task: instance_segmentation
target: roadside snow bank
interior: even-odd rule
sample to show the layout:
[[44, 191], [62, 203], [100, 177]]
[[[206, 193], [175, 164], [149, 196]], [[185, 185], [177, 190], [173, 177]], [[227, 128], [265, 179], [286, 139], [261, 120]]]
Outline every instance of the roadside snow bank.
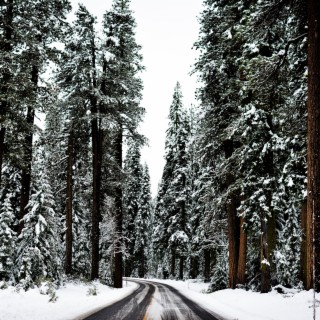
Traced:
[[[217, 316], [227, 320], [313, 320], [313, 291], [303, 291], [284, 289], [286, 294], [281, 294], [274, 290], [272, 292], [265, 294], [237, 289], [234, 290], [230, 289], [222, 290], [208, 294], [204, 294], [209, 285], [195, 280], [183, 281], [167, 280], [149, 279], [149, 280], [167, 284], [175, 288], [187, 297], [208, 309], [213, 311]], [[319, 309], [320, 294], [316, 294], [317, 307], [316, 310], [316, 319], [320, 320], [320, 307]]]
[[137, 284], [130, 282], [124, 284], [124, 288], [120, 289], [115, 289], [102, 284], [98, 282], [88, 283], [89, 284], [71, 282], [54, 291], [57, 298], [57, 302], [49, 302], [51, 295], [42, 294], [48, 290], [48, 286], [44, 285], [40, 288], [36, 288], [25, 291], [21, 290], [17, 292], [16, 288], [10, 287], [0, 291], [0, 320], [62, 320], [81, 319], [84, 314], [88, 315], [123, 298], [133, 292], [136, 288]]

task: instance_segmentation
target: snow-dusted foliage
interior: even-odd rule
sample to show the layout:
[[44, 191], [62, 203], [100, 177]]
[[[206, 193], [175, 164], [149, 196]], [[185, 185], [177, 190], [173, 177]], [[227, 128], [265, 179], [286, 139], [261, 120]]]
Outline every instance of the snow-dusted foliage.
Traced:
[[[195, 70], [199, 73], [202, 86], [198, 92], [201, 103], [200, 119], [201, 125], [197, 136], [199, 152], [201, 156], [202, 164], [208, 167], [208, 187], [201, 198], [206, 199], [206, 206], [212, 208], [210, 214], [213, 219], [228, 217], [227, 223], [224, 227], [233, 228], [230, 218], [230, 206], [236, 207], [238, 217], [242, 217], [246, 236], [247, 255], [247, 283], [266, 292], [271, 284], [282, 284], [288, 286], [295, 286], [299, 284], [299, 274], [301, 266], [299, 256], [302, 238], [301, 221], [301, 210], [303, 206], [306, 184], [306, 113], [305, 109], [306, 89], [306, 56], [305, 52], [306, 36], [304, 28], [306, 20], [303, 2], [298, 1], [293, 3], [266, 1], [262, 2], [248, 1], [230, 1], [204, 0], [205, 8], [200, 18], [201, 28], [199, 39], [195, 46], [201, 51], [200, 57], [195, 66]], [[251, 254], [248, 243], [256, 242], [260, 238], [260, 271], [257, 262], [251, 259], [258, 259], [257, 250]], [[236, 247], [245, 244], [234, 242]], [[230, 251], [230, 243], [235, 239], [228, 238]], [[285, 271], [290, 264], [290, 272]]]
[[58, 253], [60, 245], [58, 231], [60, 227], [55, 210], [55, 206], [54, 197], [52, 193], [50, 184], [44, 167], [34, 183], [35, 192], [31, 195], [30, 201], [27, 207], [27, 214], [22, 218], [23, 227], [21, 233], [18, 237], [17, 243], [16, 270], [16, 276], [25, 290], [31, 287], [36, 283], [44, 279], [59, 280], [62, 264]]
[[139, 277], [145, 277], [148, 272], [148, 261], [151, 257], [152, 253], [150, 247], [151, 243], [150, 239], [151, 220], [152, 203], [151, 192], [150, 179], [148, 166], [145, 164], [143, 168], [141, 186], [141, 190], [139, 196], [138, 211], [134, 221], [135, 231], [135, 238], [134, 255], [136, 260], [136, 264], [137, 272]]
[[14, 260], [15, 250], [16, 234], [13, 230], [13, 225], [15, 218], [11, 203], [11, 194], [8, 192], [3, 203], [0, 210], [0, 279], [6, 281], [13, 280], [14, 272]]
[[138, 257], [134, 254], [136, 237], [136, 219], [139, 219], [138, 214], [140, 207], [140, 196], [142, 191], [143, 175], [143, 171], [141, 163], [140, 147], [134, 140], [129, 145], [129, 147], [124, 164], [124, 170], [126, 175], [123, 199], [124, 207], [124, 236], [126, 240], [125, 276], [130, 276], [134, 271], [136, 263], [140, 263]]
[[[187, 182], [187, 168], [188, 158], [187, 147], [190, 129], [186, 110], [183, 108], [181, 87], [178, 82], [174, 90], [173, 99], [169, 113], [169, 125], [167, 131], [165, 146], [165, 159], [166, 161], [157, 197], [154, 220], [154, 226], [153, 243], [156, 253], [156, 258], [159, 264], [163, 264], [165, 253], [169, 256], [171, 261], [170, 272], [170, 276], [175, 277], [183, 278], [184, 268], [184, 260], [188, 255], [190, 238], [190, 230], [187, 213], [187, 197], [188, 193]], [[176, 260], [179, 261], [179, 274], [175, 273], [177, 268]]]

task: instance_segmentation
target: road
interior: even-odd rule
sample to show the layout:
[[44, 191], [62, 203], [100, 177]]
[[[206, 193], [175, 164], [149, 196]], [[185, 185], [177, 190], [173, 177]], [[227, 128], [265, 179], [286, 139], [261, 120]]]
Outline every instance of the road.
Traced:
[[174, 288], [168, 285], [149, 281], [141, 281], [134, 280], [139, 286], [132, 294], [121, 300], [84, 319], [87, 320], [168, 320], [219, 320], [215, 316], [186, 297]]

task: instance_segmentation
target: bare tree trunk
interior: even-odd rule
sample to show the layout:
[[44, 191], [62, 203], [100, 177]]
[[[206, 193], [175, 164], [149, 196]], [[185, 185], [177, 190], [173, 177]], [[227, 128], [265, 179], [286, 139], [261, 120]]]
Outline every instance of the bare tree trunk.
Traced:
[[73, 240], [72, 235], [72, 229], [73, 217], [72, 219], [73, 211], [73, 205], [72, 207], [73, 199], [73, 173], [72, 175], [73, 167], [73, 154], [74, 150], [73, 143], [73, 129], [71, 129], [68, 139], [68, 146], [67, 155], [68, 159], [67, 170], [67, 183], [66, 206], [66, 253], [65, 270], [66, 274], [72, 274], [72, 244]]
[[184, 270], [184, 257], [182, 256], [180, 256], [179, 263], [179, 279], [182, 280], [183, 280]]
[[237, 284], [244, 285], [245, 285], [246, 281], [246, 270], [247, 250], [247, 236], [243, 228], [244, 220], [243, 216], [240, 219], [240, 238], [239, 253], [239, 257], [237, 275]]
[[[11, 76], [10, 71], [5, 71], [3, 74], [3, 78], [2, 82], [3, 84], [1, 87], [1, 97], [2, 97], [0, 101], [1, 105], [0, 110], [0, 126], [1, 124], [0, 133], [0, 185], [1, 187], [3, 161], [5, 146], [5, 139], [6, 129], [3, 123], [5, 119], [8, 106], [8, 86]], [[12, 26], [13, 16], [13, 0], [8, 0], [6, 9], [4, 25], [4, 32], [5, 40], [1, 45], [1, 51], [4, 53], [10, 54], [12, 50], [12, 46], [11, 43], [13, 30]], [[9, 58], [7, 56], [6, 60]]]
[[[240, 226], [239, 217], [237, 216], [237, 212], [238, 196], [233, 192], [228, 198], [226, 206], [227, 213], [228, 227], [228, 234], [229, 256], [229, 274], [228, 287], [233, 289], [236, 288], [237, 282], [237, 275], [239, 255], [239, 246], [240, 230]], [[230, 158], [234, 150], [233, 144], [233, 140], [226, 140], [224, 143], [224, 147], [225, 155], [226, 159]], [[226, 179], [226, 189], [234, 182], [234, 177], [232, 173], [228, 173]]]
[[[23, 148], [24, 148], [23, 162], [23, 166], [21, 180], [21, 188], [20, 209], [19, 218], [20, 222], [18, 228], [18, 233], [20, 234], [24, 226], [24, 224], [21, 220], [24, 216], [26, 212], [26, 207], [28, 204], [30, 195], [31, 177], [32, 164], [33, 146], [33, 130], [35, 114], [35, 110], [33, 106], [29, 106], [27, 110], [27, 115], [26, 119], [27, 127], [28, 132], [26, 134]], [[39, 68], [36, 66], [32, 66], [31, 80], [34, 85], [35, 92], [37, 89], [39, 73]]]
[[119, 127], [115, 145], [116, 151], [116, 162], [118, 167], [117, 171], [116, 179], [117, 177], [115, 192], [115, 220], [116, 226], [115, 255], [115, 259], [114, 282], [114, 288], [122, 288], [123, 262], [122, 248], [123, 226], [123, 217], [122, 200], [123, 196], [122, 185], [122, 157], [123, 129], [120, 123]]
[[[92, 214], [91, 219], [91, 245], [92, 249], [91, 264], [91, 280], [99, 278], [99, 265], [100, 257], [99, 250], [100, 230], [99, 226], [100, 220], [100, 200], [101, 178], [101, 158], [100, 141], [101, 137], [98, 122], [99, 113], [97, 99], [94, 92], [92, 93], [91, 100], [91, 112], [92, 116], [91, 125], [92, 147], [93, 184]], [[97, 89], [96, 70], [95, 72], [96, 60], [96, 50], [94, 40], [92, 43], [92, 67], [94, 71], [92, 82], [93, 82], [93, 89]]]
[[176, 251], [173, 247], [171, 250], [171, 270], [170, 275], [171, 277], [175, 277], [176, 261]]
[[[272, 254], [275, 248], [276, 240], [276, 221], [274, 212], [271, 207], [272, 197], [272, 186], [271, 189], [265, 191], [268, 205], [271, 211], [271, 216], [268, 216], [264, 211], [261, 220], [261, 232], [262, 230], [261, 239], [261, 293], [266, 293], [270, 291], [271, 287], [272, 258]], [[265, 174], [271, 177], [274, 175], [273, 162], [273, 152], [271, 148], [265, 153], [263, 161], [263, 167]], [[268, 123], [270, 128], [272, 129], [272, 117], [268, 115]]]
[[210, 275], [211, 269], [210, 271], [211, 259], [211, 254], [209, 249], [205, 249], [204, 252], [204, 276], [205, 282], [209, 282], [210, 280]]
[[[315, 288], [318, 292], [320, 288], [319, 282], [320, 270], [320, 167], [319, 165], [320, 135], [320, 48], [319, 35], [320, 37], [320, 2], [317, 0], [308, 0], [308, 186], [307, 209], [307, 225], [306, 229], [307, 243], [307, 267], [308, 265], [306, 287], [307, 290], [313, 287], [313, 282], [315, 282]], [[314, 273], [315, 279], [312, 278]]]
[[300, 258], [301, 262], [301, 278], [303, 282], [304, 287], [306, 288], [307, 286], [307, 273], [308, 269], [307, 260], [307, 237], [306, 239], [307, 231], [307, 204], [306, 202], [302, 204], [301, 213], [301, 225], [302, 235], [301, 250], [301, 254]]
[[92, 120], [92, 141], [93, 163], [93, 189], [92, 210], [92, 214], [91, 221], [92, 225], [91, 236], [92, 254], [91, 269], [91, 280], [99, 278], [99, 262], [100, 258], [99, 251], [100, 227], [99, 229], [100, 217], [100, 185], [101, 171], [99, 143], [100, 136], [99, 132], [97, 116], [96, 105], [93, 105], [92, 110], [92, 114], [94, 118]]

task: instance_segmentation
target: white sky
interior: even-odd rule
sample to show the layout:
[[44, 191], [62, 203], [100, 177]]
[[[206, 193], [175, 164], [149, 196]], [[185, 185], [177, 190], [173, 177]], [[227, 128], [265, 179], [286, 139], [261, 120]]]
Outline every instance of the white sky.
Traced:
[[[142, 161], [147, 163], [150, 170], [152, 194], [156, 195], [158, 183], [160, 182], [164, 163], [164, 153], [165, 133], [168, 123], [167, 119], [172, 98], [174, 87], [177, 81], [181, 83], [185, 107], [195, 104], [194, 95], [196, 87], [196, 76], [188, 76], [196, 59], [196, 52], [192, 49], [193, 43], [197, 40], [199, 28], [197, 18], [202, 8], [202, 0], [131, 0], [131, 6], [137, 23], [136, 36], [137, 42], [142, 45], [143, 63], [147, 70], [142, 75], [144, 87], [142, 106], [146, 109], [145, 118], [140, 130], [149, 140], [149, 147], [145, 147], [142, 151]], [[89, 11], [100, 19], [106, 10], [110, 9], [112, 0], [70, 0], [75, 10], [78, 2], [83, 3]]]

